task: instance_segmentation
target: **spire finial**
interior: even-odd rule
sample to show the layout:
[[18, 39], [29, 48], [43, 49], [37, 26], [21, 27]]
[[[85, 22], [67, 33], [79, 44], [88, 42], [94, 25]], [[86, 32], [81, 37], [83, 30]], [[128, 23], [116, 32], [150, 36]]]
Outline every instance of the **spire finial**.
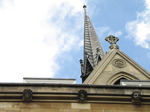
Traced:
[[88, 6], [84, 5], [83, 4], [83, 8], [86, 8]]
[[120, 46], [116, 45], [117, 40], [118, 41], [120, 40], [116, 37], [112, 35], [109, 36], [104, 39], [109, 42], [111, 45], [109, 48], [112, 49], [119, 49], [119, 47]]

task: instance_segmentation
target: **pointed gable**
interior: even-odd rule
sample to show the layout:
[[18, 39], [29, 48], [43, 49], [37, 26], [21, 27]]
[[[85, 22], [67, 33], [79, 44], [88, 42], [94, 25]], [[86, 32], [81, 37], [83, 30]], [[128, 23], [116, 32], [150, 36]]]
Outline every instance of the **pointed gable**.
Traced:
[[111, 50], [109, 51], [99, 63], [98, 65], [93, 71], [87, 78], [84, 82], [84, 84], [88, 84], [105, 85], [114, 85], [118, 83], [120, 79], [135, 80], [150, 80], [150, 74], [134, 61], [121, 51], [120, 52], [118, 45], [117, 47], [116, 43], [112, 43], [110, 47]]

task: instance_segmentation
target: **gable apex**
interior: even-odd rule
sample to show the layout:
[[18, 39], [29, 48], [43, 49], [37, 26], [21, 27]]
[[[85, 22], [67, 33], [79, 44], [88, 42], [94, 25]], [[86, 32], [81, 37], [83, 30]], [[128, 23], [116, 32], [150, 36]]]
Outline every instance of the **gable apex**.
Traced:
[[[84, 83], [84, 84], [88, 84], [105, 85], [110, 85], [109, 80], [111, 80], [112, 77], [118, 77], [119, 75], [128, 80], [150, 80], [150, 74], [143, 68], [129, 57], [124, 53], [118, 49], [111, 49], [103, 58], [96, 68], [93, 71], [87, 78]], [[132, 78], [129, 78], [130, 77]]]

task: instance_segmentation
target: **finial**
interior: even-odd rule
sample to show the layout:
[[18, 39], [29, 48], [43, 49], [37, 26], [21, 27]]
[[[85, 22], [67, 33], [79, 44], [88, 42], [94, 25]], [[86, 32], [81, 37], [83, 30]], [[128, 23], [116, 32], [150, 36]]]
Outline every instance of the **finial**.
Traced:
[[83, 4], [83, 8], [86, 8], [88, 6], [84, 5]]
[[120, 40], [116, 37], [112, 35], [109, 36], [104, 39], [109, 42], [111, 45], [109, 48], [112, 49], [119, 49], [119, 47], [120, 46], [116, 45], [117, 40], [118, 41]]
[[80, 64], [83, 64], [83, 60], [81, 58], [80, 60]]

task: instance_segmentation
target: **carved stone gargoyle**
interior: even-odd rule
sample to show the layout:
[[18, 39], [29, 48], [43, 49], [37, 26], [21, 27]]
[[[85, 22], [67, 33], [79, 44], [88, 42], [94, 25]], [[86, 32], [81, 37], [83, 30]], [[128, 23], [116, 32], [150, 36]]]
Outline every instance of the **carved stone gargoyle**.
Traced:
[[81, 91], [78, 91], [78, 101], [81, 102], [87, 101], [87, 91], [83, 90], [79, 90]]
[[140, 92], [136, 91], [132, 93], [132, 103], [136, 105], [140, 105], [141, 103], [142, 96]]
[[31, 102], [32, 100], [32, 90], [30, 89], [24, 89], [23, 93], [22, 94], [22, 100], [25, 102]]

